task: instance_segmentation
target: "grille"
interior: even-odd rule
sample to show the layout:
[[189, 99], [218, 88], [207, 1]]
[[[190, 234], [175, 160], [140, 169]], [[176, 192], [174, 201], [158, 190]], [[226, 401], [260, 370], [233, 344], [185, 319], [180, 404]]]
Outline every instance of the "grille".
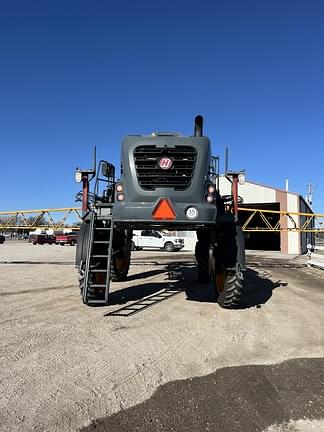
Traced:
[[[146, 190], [155, 190], [156, 187], [169, 187], [178, 190], [185, 190], [190, 186], [192, 179], [195, 167], [197, 152], [195, 148], [190, 146], [158, 147], [154, 145], [148, 146], [140, 146], [135, 148], [134, 153], [134, 158], [138, 182], [141, 187]], [[158, 163], [161, 157], [168, 157], [172, 159], [173, 163], [172, 167], [168, 170], [164, 170], [159, 167]]]

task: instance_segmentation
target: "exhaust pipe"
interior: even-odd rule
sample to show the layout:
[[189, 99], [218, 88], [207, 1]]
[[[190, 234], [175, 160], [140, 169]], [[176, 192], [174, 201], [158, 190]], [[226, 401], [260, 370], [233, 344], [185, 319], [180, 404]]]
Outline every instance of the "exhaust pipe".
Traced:
[[202, 137], [203, 135], [203, 118], [201, 115], [197, 115], [195, 118], [194, 131], [194, 136], [197, 137]]

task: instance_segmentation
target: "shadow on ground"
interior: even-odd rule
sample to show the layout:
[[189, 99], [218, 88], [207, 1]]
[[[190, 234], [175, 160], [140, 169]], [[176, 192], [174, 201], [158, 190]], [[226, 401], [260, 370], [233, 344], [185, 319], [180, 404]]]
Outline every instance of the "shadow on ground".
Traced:
[[305, 358], [291, 360], [275, 365], [256, 365], [231, 367], [220, 369], [209, 375], [191, 379], [174, 381], [161, 386], [147, 401], [128, 409], [119, 412], [109, 417], [96, 420], [86, 427], [81, 429], [81, 432], [127, 432], [131, 431], [152, 432], [167, 431], [190, 432], [212, 431], [233, 432], [261, 432], [275, 423], [284, 424], [289, 420], [310, 419], [324, 419], [324, 358]]
[[[111, 293], [109, 299], [110, 305], [122, 305], [127, 303], [141, 300], [147, 296], [151, 296], [172, 285], [172, 289], [180, 291], [184, 290], [188, 300], [192, 301], [216, 303], [217, 297], [213, 283], [202, 284], [197, 281], [197, 274], [196, 265], [192, 263], [179, 263], [178, 268], [182, 275], [182, 279], [178, 280], [168, 280], [167, 273], [167, 268], [149, 271], [143, 273], [131, 275], [128, 280], [144, 279], [144, 282], [138, 284], [138, 285], [125, 288]], [[272, 281], [267, 273], [249, 268], [245, 273], [245, 278], [242, 302], [238, 309], [243, 309], [263, 305], [271, 298], [274, 289], [287, 285], [287, 283], [280, 281]], [[165, 273], [165, 282], [145, 282], [145, 278], [164, 273]]]
[[146, 297], [150, 296], [157, 293], [162, 290], [167, 288], [167, 284], [163, 282], [153, 282], [151, 283], [143, 283], [133, 287], [125, 288], [121, 290], [110, 293], [109, 298], [109, 305], [121, 305], [131, 301], [137, 301], [141, 300]]
[[287, 286], [287, 283], [280, 280], [272, 281], [267, 273], [263, 272], [259, 272], [249, 268], [246, 272], [245, 276], [245, 280], [243, 293], [242, 300], [242, 304], [239, 308], [246, 308], [258, 306], [264, 304], [269, 301], [272, 295], [273, 291], [277, 288]]
[[[288, 285], [287, 283], [280, 281], [273, 282], [270, 278], [270, 276], [263, 272], [259, 272], [252, 269], [247, 269], [244, 276], [245, 278], [242, 300], [242, 304], [237, 309], [243, 309], [258, 306], [267, 302], [271, 298], [273, 290], [279, 287]], [[194, 284], [187, 285], [185, 289], [188, 300], [203, 302], [215, 302], [217, 296], [212, 283], [206, 284], [205, 285], [196, 283]]]
[[[188, 270], [196, 267], [191, 263], [188, 265], [181, 263], [181, 270], [184, 280], [172, 280], [168, 278], [168, 268], [166, 265], [164, 269], [154, 270], [132, 275], [126, 279], [128, 281], [135, 280], [144, 278], [144, 281], [135, 286], [127, 287], [117, 291], [111, 292], [109, 296], [109, 305], [120, 305], [132, 301], [138, 301], [144, 298], [155, 294], [162, 290], [166, 290], [172, 287], [172, 290], [181, 292], [180, 291], [184, 290], [185, 283], [190, 282], [191, 275], [189, 275]], [[152, 276], [165, 273], [164, 282], [146, 282], [145, 279]], [[171, 268], [177, 265], [174, 263]]]
[[158, 269], [156, 270], [152, 270], [134, 274], [130, 275], [127, 277], [127, 281], [130, 281], [145, 278], [151, 277], [162, 273], [165, 273], [166, 270], [164, 269]]

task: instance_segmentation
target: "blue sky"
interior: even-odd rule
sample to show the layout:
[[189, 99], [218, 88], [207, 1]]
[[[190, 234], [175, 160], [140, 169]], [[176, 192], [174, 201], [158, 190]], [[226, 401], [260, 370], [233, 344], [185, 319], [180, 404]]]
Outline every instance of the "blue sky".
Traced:
[[1, 157], [0, 210], [75, 206], [74, 197], [79, 188], [73, 181], [75, 166], [90, 167], [92, 159], [92, 147], [96, 143], [98, 156], [119, 165], [120, 140], [128, 133], [149, 133], [155, 130], [174, 130], [188, 135], [192, 134], [194, 116], [199, 113], [205, 117], [205, 133], [211, 138], [214, 153], [222, 156], [227, 145], [230, 152], [230, 169], [246, 169], [248, 179], [284, 189], [284, 179], [289, 178], [290, 190], [305, 195], [307, 182], [314, 184], [314, 209], [324, 214], [323, 172], [324, 134], [324, 1], [245, 0], [221, 1], [164, 0], [148, 1], [0, 0], [0, 135]]

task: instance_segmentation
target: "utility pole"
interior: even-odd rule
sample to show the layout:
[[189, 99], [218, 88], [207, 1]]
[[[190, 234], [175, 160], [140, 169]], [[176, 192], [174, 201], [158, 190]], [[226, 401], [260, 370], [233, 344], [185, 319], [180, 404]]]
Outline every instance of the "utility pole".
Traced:
[[309, 205], [312, 206], [313, 196], [314, 188], [312, 184], [310, 183], [308, 183], [307, 186], [307, 193], [306, 200]]

